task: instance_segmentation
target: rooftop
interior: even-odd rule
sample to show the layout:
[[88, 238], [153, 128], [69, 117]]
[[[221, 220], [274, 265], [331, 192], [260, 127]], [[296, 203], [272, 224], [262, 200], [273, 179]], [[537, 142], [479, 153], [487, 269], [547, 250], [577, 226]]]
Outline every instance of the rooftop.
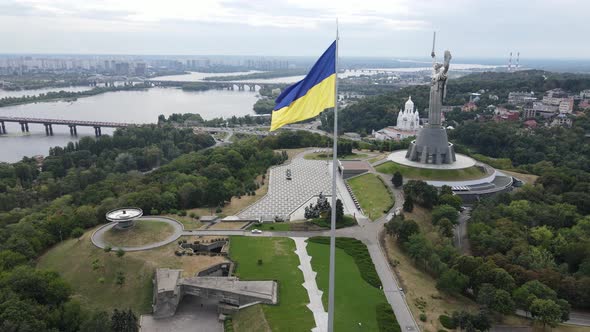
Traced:
[[122, 208], [118, 209], [112, 210], [106, 213], [106, 219], [110, 221], [124, 221], [138, 218], [142, 216], [143, 215], [143, 211], [139, 208]]
[[180, 284], [184, 286], [191, 286], [213, 290], [219, 290], [236, 294], [264, 299], [272, 303], [276, 303], [277, 299], [277, 285], [275, 281], [242, 281], [235, 277], [193, 277], [181, 279]]

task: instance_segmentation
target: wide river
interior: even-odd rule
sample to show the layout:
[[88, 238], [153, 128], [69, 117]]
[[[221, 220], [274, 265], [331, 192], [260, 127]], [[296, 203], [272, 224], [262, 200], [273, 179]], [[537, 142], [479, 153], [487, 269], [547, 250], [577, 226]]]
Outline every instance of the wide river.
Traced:
[[[0, 116], [13, 116], [58, 119], [87, 120], [138, 123], [156, 123], [158, 115], [162, 114], [167, 115], [174, 113], [199, 113], [203, 118], [208, 119], [219, 117], [241, 116], [254, 113], [252, 107], [257, 99], [257, 92], [244, 91], [211, 90], [203, 92], [187, 92], [177, 88], [152, 88], [144, 91], [129, 91], [111, 92], [90, 97], [81, 98], [73, 102], [60, 101], [56, 102], [44, 102], [14, 106], [0, 108]], [[54, 136], [46, 136], [43, 124], [29, 124], [30, 133], [22, 134], [19, 123], [6, 123], [7, 135], [0, 135], [0, 161], [13, 162], [20, 160], [23, 156], [46, 155], [50, 147], [65, 145], [74, 139], [69, 135], [68, 126], [53, 125]], [[78, 127], [78, 137], [94, 135], [94, 129], [90, 127]], [[103, 128], [102, 134], [111, 134], [113, 129]], [[26, 94], [35, 95], [35, 90], [28, 90]]]

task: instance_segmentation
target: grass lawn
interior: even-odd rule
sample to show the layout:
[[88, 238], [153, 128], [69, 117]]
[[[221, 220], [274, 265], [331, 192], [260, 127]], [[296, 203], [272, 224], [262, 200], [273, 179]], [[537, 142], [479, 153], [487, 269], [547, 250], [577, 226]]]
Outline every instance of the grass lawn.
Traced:
[[[353, 332], [362, 331], [378, 331], [376, 307], [379, 304], [387, 301], [382, 291], [368, 284], [361, 276], [359, 269], [352, 256], [348, 255], [343, 249], [336, 248], [336, 252], [335, 309], [334, 331], [349, 331]], [[311, 263], [313, 269], [317, 274], [316, 278], [319, 289], [323, 291], [322, 298], [325, 310], [327, 310], [328, 304], [329, 251], [329, 245], [309, 242], [307, 246], [307, 250], [312, 259]], [[358, 323], [363, 324], [360, 330]]]
[[[236, 275], [243, 280], [277, 280], [279, 287], [278, 293], [279, 301], [278, 305], [262, 305], [262, 310], [270, 328], [273, 332], [288, 331], [309, 331], [315, 325], [312, 313], [306, 306], [309, 300], [306, 290], [302, 285], [304, 280], [302, 272], [298, 269], [299, 259], [295, 252], [295, 243], [290, 238], [247, 237], [231, 236], [230, 257], [237, 262]], [[234, 320], [234, 326], [244, 326], [244, 330], [240, 327], [239, 331], [260, 331], [256, 328], [248, 324], [244, 315], [235, 315]], [[259, 320], [247, 320], [254, 324], [260, 324]], [[263, 265], [258, 265], [258, 259], [262, 259]]]
[[[69, 239], [55, 246], [39, 258], [37, 267], [57, 271], [68, 283], [72, 288], [74, 296], [84, 307], [95, 310], [103, 310], [110, 311], [115, 308], [125, 309], [130, 308], [139, 314], [151, 312], [152, 294], [152, 280], [155, 268], [162, 267], [184, 269], [184, 276], [193, 276], [196, 272], [213, 265], [225, 261], [225, 257], [217, 256], [213, 257], [205, 256], [187, 256], [179, 257], [174, 255], [175, 243], [147, 251], [129, 252], [119, 259], [114, 252], [107, 253], [93, 245], [90, 240], [92, 230], [87, 232], [79, 239]], [[118, 270], [125, 274], [125, 282], [122, 286], [116, 285], [115, 281]], [[97, 261], [97, 269], [93, 268], [93, 261]]]
[[379, 154], [381, 155], [377, 155], [377, 156], [372, 158], [368, 160], [368, 163], [372, 164], [378, 161], [382, 160], [388, 156], [387, 154]]
[[379, 172], [387, 174], [394, 174], [397, 170], [402, 174], [404, 178], [423, 180], [446, 180], [450, 181], [476, 179], [481, 178], [485, 176], [485, 172], [478, 167], [474, 166], [465, 169], [453, 170], [444, 170], [432, 169], [418, 168], [402, 165], [389, 161], [375, 167], [375, 169]]
[[388, 189], [378, 176], [374, 174], [366, 174], [348, 180], [348, 184], [349, 184], [364, 212], [371, 220], [376, 220], [386, 213], [385, 211], [390, 209], [394, 203], [392, 196]]
[[239, 332], [272, 332], [265, 318], [263, 307], [260, 305], [255, 305], [238, 311], [233, 317], [232, 319], [234, 331]]
[[[318, 153], [314, 153], [306, 154], [303, 159], [312, 160], [321, 160], [332, 159], [332, 153], [320, 152]], [[357, 153], [353, 153], [348, 155], [343, 156], [337, 155], [338, 159], [344, 160], [359, 159], [363, 159], [368, 157], [368, 155], [367, 154]]]
[[195, 230], [200, 228], [204, 225], [198, 219], [192, 218], [188, 216], [182, 216], [174, 215], [166, 214], [168, 215], [163, 215], [165, 216], [176, 220], [183, 224], [185, 230]]
[[151, 220], [138, 220], [133, 228], [125, 229], [120, 229], [112, 228], [104, 234], [104, 238], [105, 242], [113, 247], [128, 246], [138, 246], [161, 241], [173, 234], [174, 228], [170, 225], [159, 221]]

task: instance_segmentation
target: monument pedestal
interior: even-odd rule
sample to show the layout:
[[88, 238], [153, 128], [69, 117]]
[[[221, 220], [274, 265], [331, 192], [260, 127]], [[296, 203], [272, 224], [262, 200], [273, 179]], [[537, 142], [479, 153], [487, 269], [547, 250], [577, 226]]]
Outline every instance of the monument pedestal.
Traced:
[[456, 158], [453, 144], [448, 142], [448, 139], [446, 131], [442, 126], [438, 126], [434, 127], [425, 127], [420, 129], [416, 140], [411, 142], [406, 154], [406, 158], [411, 161], [419, 162], [425, 164], [450, 164], [456, 161]]

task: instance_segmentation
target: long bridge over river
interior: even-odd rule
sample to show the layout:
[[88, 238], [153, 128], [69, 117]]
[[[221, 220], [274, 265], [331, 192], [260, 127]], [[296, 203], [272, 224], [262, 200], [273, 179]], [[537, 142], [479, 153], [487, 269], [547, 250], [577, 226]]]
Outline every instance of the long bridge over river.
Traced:
[[137, 126], [138, 124], [112, 122], [93, 121], [75, 120], [52, 119], [38, 118], [16, 117], [0, 116], [0, 134], [7, 134], [5, 123], [6, 122], [20, 123], [22, 132], [29, 132], [29, 124], [41, 124], [45, 126], [45, 131], [47, 136], [53, 136], [53, 125], [67, 125], [70, 129], [70, 134], [73, 136], [77, 136], [77, 126], [94, 127], [95, 131], [97, 137], [102, 135], [101, 129], [102, 127], [113, 128], [121, 128], [133, 126]]
[[[53, 136], [53, 125], [62, 125], [70, 127], [70, 136], [77, 136], [77, 126], [92, 127], [95, 129], [95, 134], [97, 137], [102, 136], [101, 127], [112, 128], [122, 128], [147, 125], [156, 125], [152, 123], [139, 124], [135, 123], [110, 122], [100, 121], [72, 120], [58, 119], [36, 118], [20, 117], [0, 116], [0, 135], [7, 134], [5, 122], [19, 123], [23, 133], [29, 133], [29, 124], [42, 124], [45, 128], [45, 132], [47, 136]], [[254, 126], [238, 127], [208, 127], [196, 125], [186, 126], [181, 126], [178, 127], [192, 128], [195, 133], [200, 132], [206, 132], [213, 134], [221, 132], [225, 132], [233, 134], [239, 134], [237, 133], [259, 136], [267, 136], [273, 134], [265, 128], [258, 125]], [[286, 130], [303, 130], [324, 135], [328, 134], [320, 130], [301, 127], [285, 127]]]
[[241, 81], [183, 81], [163, 80], [151, 79], [146, 81], [155, 86], [172, 87], [182, 87], [190, 90], [190, 84], [196, 84], [203, 87], [207, 87], [213, 89], [229, 90], [248, 91], [256, 91], [261, 88], [268, 88], [272, 89], [277, 88], [283, 88], [291, 83], [275, 83], [265, 82], [265, 83]]

